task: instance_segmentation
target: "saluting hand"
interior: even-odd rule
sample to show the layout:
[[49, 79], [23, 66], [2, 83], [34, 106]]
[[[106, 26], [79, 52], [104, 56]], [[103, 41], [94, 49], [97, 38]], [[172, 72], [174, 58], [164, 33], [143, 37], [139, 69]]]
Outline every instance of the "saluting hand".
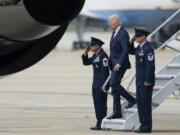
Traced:
[[144, 82], [144, 86], [147, 87], [153, 86], [152, 85], [152, 83]]
[[90, 45], [88, 45], [85, 50], [85, 53], [83, 54], [87, 55], [89, 53], [90, 49]]
[[133, 37], [130, 42], [130, 44], [133, 44], [135, 41], [136, 40], [135, 37]]

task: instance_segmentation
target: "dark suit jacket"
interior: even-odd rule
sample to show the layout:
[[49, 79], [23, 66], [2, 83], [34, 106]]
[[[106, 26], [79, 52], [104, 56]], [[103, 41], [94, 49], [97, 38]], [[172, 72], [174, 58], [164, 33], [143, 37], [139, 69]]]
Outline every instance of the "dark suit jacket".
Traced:
[[110, 59], [112, 66], [113, 69], [116, 64], [118, 64], [122, 66], [120, 67], [127, 69], [131, 67], [129, 60], [129, 47], [128, 49], [129, 43], [129, 36], [127, 32], [128, 31], [125, 31], [121, 26], [121, 28], [113, 40], [112, 39], [111, 37], [110, 46]]
[[[122, 78], [123, 78], [124, 74], [127, 69], [131, 67], [129, 60], [129, 36], [127, 32], [121, 26], [121, 28], [116, 35], [112, 41], [112, 37], [110, 43], [110, 55], [111, 67], [112, 71], [111, 76], [110, 85], [113, 85], [117, 83], [120, 83]], [[121, 65], [120, 69], [117, 73], [117, 71], [114, 71], [114, 66], [117, 64]]]

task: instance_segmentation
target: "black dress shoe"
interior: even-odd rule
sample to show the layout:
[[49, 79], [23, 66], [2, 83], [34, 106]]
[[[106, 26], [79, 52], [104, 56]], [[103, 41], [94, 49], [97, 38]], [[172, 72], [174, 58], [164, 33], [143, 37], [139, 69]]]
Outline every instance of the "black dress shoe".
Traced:
[[140, 130], [136, 130], [133, 132], [138, 133], [152, 133], [152, 130], [142, 130], [138, 129]]
[[111, 116], [106, 118], [109, 119], [115, 119], [122, 118], [122, 115], [120, 114], [114, 114]]
[[129, 102], [127, 106], [125, 108], [127, 109], [132, 107], [136, 104], [136, 100], [132, 101], [134, 102]]
[[90, 130], [101, 130], [101, 127], [100, 127], [94, 126], [96, 127], [90, 127]]

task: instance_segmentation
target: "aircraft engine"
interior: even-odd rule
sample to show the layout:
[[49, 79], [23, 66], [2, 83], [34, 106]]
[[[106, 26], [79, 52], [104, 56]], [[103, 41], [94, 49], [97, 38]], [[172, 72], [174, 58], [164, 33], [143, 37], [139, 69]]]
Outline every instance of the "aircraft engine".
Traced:
[[31, 66], [39, 61], [49, 53], [56, 45], [59, 41], [63, 35], [67, 27], [69, 22], [76, 17], [81, 10], [84, 4], [84, 0], [0, 0], [0, 60], [0, 75], [5, 75], [14, 73], [25, 69]]

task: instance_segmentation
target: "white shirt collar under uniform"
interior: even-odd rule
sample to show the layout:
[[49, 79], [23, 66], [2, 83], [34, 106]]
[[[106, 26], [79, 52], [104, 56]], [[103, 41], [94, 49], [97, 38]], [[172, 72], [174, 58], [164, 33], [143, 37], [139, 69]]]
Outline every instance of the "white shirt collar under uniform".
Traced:
[[115, 38], [121, 28], [121, 24], [118, 28], [116, 28], [114, 36]]

